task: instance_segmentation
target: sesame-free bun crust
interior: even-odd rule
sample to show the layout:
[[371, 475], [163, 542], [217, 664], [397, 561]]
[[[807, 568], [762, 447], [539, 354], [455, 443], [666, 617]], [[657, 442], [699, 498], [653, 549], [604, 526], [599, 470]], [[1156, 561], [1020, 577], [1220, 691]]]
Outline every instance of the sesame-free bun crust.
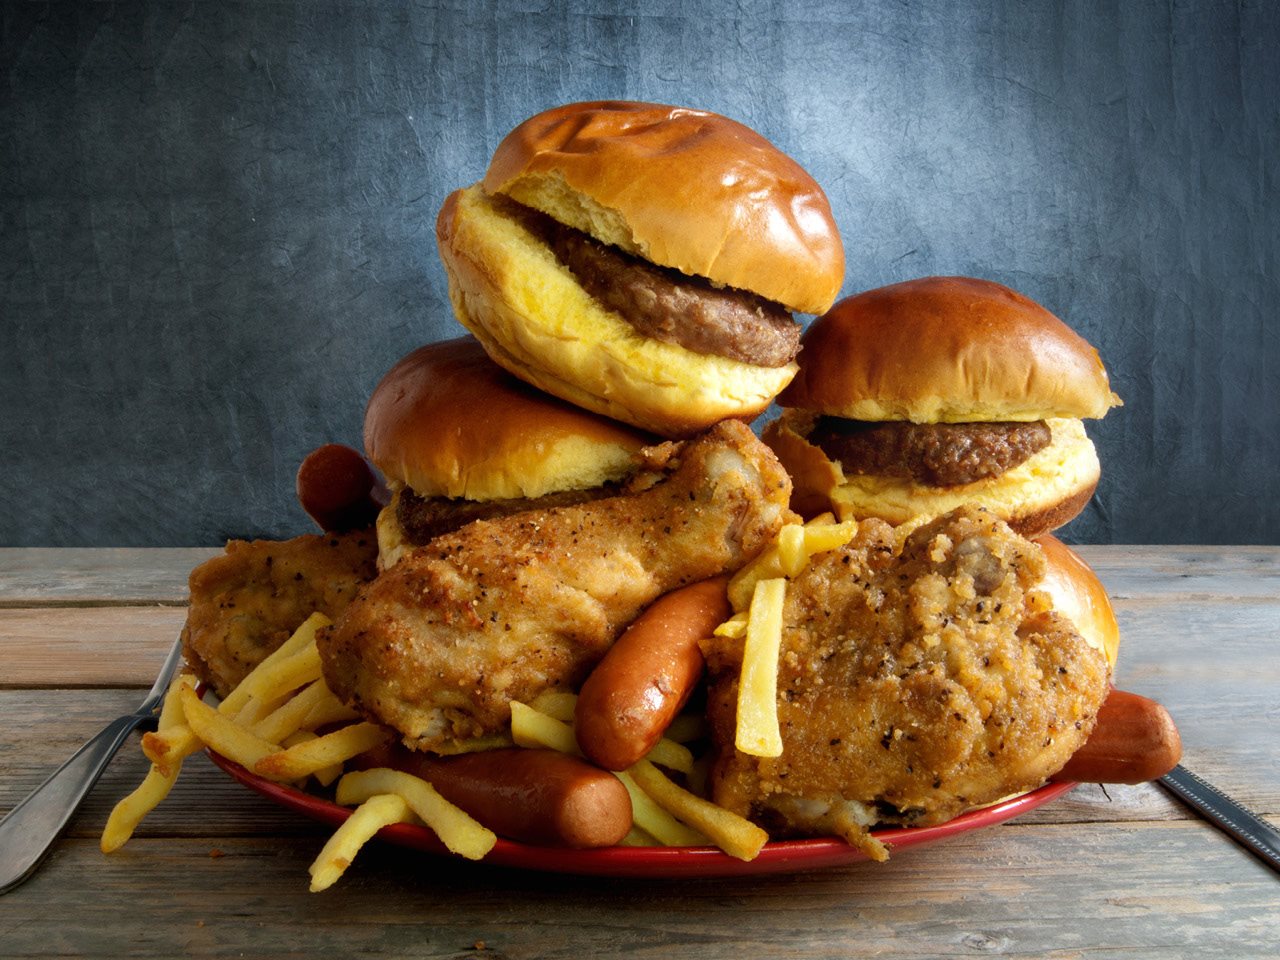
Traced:
[[636, 466], [635, 453], [654, 441], [651, 436], [550, 397], [517, 380], [491, 361], [475, 338], [465, 337], [423, 346], [397, 362], [376, 387], [366, 409], [364, 441], [368, 457], [394, 485], [405, 484], [421, 496], [483, 500], [536, 497], [553, 492], [593, 488], [629, 475]]
[[1051, 535], [1044, 535], [1034, 540], [1042, 549], [1047, 561], [1046, 574], [1040, 586], [1052, 597], [1054, 609], [1070, 619], [1084, 638], [1105, 653], [1111, 666], [1115, 666], [1120, 640], [1119, 628], [1110, 599], [1104, 587], [1092, 569], [1077, 553]]
[[799, 374], [778, 400], [784, 405], [864, 421], [904, 420], [919, 423], [950, 423], [984, 421], [1032, 421], [1054, 418], [1099, 418], [1120, 402], [1110, 388], [1107, 374], [1096, 350], [1045, 308], [999, 283], [964, 277], [930, 277], [878, 288], [844, 299], [812, 324], [804, 336]]
[[796, 363], [771, 369], [694, 351], [640, 335], [628, 322], [593, 299], [541, 240], [510, 214], [504, 203], [475, 186], [448, 196], [437, 219], [437, 237], [456, 317], [477, 337], [493, 360], [526, 382], [585, 409], [669, 437], [689, 436], [727, 418], [753, 420], [796, 373]]
[[877, 517], [897, 525], [919, 517], [934, 517], [971, 502], [988, 508], [1023, 536], [1034, 537], [1058, 528], [1077, 516], [1091, 497], [1101, 474], [1096, 452], [1079, 419], [1049, 419], [1052, 436], [1050, 445], [1004, 473], [968, 484], [948, 487], [929, 486], [903, 478], [847, 474], [819, 448], [806, 440], [816, 415], [789, 409], [765, 427], [762, 438], [773, 449], [793, 479], [792, 508], [807, 518], [831, 509], [843, 519]]
[[656, 104], [612, 101], [568, 104], [540, 113], [517, 126], [498, 146], [482, 184], [487, 192], [504, 194], [600, 240], [659, 264], [730, 287], [747, 290], [803, 313], [822, 313], [834, 302], [843, 281], [844, 253], [827, 198], [815, 181], [795, 162], [750, 128], [715, 113]]

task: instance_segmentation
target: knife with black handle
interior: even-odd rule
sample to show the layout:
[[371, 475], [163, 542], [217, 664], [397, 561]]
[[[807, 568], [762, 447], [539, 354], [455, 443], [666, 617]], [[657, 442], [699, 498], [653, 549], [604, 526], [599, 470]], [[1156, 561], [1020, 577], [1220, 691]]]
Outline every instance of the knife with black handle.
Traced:
[[1158, 780], [1164, 787], [1238, 842], [1272, 868], [1280, 872], [1280, 831], [1198, 776], [1178, 765]]

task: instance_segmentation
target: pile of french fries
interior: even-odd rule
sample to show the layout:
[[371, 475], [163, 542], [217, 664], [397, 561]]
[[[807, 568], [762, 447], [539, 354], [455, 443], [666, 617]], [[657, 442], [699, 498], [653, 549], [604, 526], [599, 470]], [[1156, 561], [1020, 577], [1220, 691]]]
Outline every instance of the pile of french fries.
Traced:
[[[322, 675], [315, 634], [329, 620], [317, 612], [214, 707], [201, 698], [192, 674], [178, 674], [165, 697], [155, 732], [144, 735], [141, 746], [152, 767], [140, 786], [116, 805], [102, 833], [101, 849], [108, 854], [125, 844], [143, 818], [169, 794], [186, 757], [206, 747], [265, 778], [303, 788], [311, 781], [334, 789], [336, 802], [355, 809], [322, 848], [310, 869], [312, 891], [324, 890], [336, 882], [369, 839], [390, 823], [416, 823], [432, 829], [451, 852], [470, 859], [482, 859], [496, 844], [496, 835], [439, 794], [425, 779], [388, 768], [346, 771], [344, 764], [392, 737], [391, 731], [361, 719], [329, 690]], [[805, 525], [784, 526], [777, 543], [736, 576], [729, 586], [735, 616], [716, 631], [724, 636], [746, 639], [738, 736], [739, 747], [766, 757], [782, 752], [774, 700], [785, 578], [801, 571], [812, 555], [846, 543], [856, 529], [852, 523], [836, 524], [829, 515]], [[634, 825], [622, 844], [637, 846], [717, 846], [738, 859], [753, 860], [769, 838], [763, 829], [705, 799], [706, 761], [696, 759], [687, 744], [706, 734], [703, 718], [687, 714], [677, 719], [646, 758], [617, 775], [630, 794]], [[512, 702], [511, 736], [488, 737], [469, 746], [483, 750], [512, 743], [581, 755], [572, 726], [576, 694], [549, 691], [529, 704]], [[663, 769], [679, 774], [687, 786], [676, 783]]]

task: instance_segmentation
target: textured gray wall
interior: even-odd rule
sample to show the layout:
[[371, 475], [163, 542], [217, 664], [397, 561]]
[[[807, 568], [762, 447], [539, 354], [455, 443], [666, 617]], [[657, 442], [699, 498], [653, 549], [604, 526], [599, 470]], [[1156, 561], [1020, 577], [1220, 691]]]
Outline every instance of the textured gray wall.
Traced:
[[1280, 348], [1277, 344], [1280, 140], [1280, 5], [1261, 0], [1231, 3], [765, 3], [513, 4], [462, 1], [397, 8], [360, 3], [7, 3], [0, 46], [0, 545], [175, 545], [215, 543], [230, 535], [286, 535], [309, 528], [292, 495], [293, 470], [308, 450], [325, 441], [358, 442], [364, 402], [383, 370], [415, 344], [456, 334], [433, 241], [433, 216], [449, 190], [478, 179], [500, 136], [527, 115], [560, 102], [618, 96], [710, 108], [752, 125], [802, 162], [828, 191], [848, 249], [845, 293], [929, 273], [965, 273], [1003, 281], [1047, 305], [1098, 346], [1127, 405], [1092, 427], [1105, 467], [1098, 497], [1066, 537], [1089, 542], [1280, 542]]

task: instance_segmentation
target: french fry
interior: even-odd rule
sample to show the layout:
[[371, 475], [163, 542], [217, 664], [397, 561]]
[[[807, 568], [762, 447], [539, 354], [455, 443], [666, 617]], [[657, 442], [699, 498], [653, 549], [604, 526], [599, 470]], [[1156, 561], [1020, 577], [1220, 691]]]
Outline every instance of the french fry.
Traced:
[[682, 773], [687, 773], [692, 770], [694, 758], [691, 751], [682, 744], [663, 736], [646, 755], [647, 760], [664, 767]]
[[258, 774], [273, 780], [287, 782], [301, 779], [318, 771], [356, 756], [389, 739], [390, 733], [384, 728], [371, 722], [360, 722], [282, 750], [277, 750], [257, 758], [251, 768]]
[[777, 535], [777, 545], [779, 553], [779, 565], [782, 575], [789, 578], [796, 576], [803, 570], [808, 560], [808, 556], [805, 550], [806, 530], [801, 524], [784, 524]]
[[262, 758], [278, 752], [281, 748], [276, 744], [263, 740], [235, 723], [233, 719], [221, 713], [203, 702], [191, 688], [184, 688], [181, 692], [183, 707], [188, 724], [199, 739], [218, 753], [251, 770]]
[[742, 817], [699, 797], [675, 784], [648, 761], [640, 760], [629, 772], [638, 786], [661, 807], [680, 821], [698, 830], [728, 854], [744, 861], [754, 860], [768, 839], [768, 835], [764, 830]]
[[290, 699], [287, 695], [270, 700], [265, 700], [254, 697], [250, 697], [243, 707], [233, 715], [235, 723], [250, 730], [276, 709], [286, 703]]
[[396, 795], [384, 794], [369, 798], [355, 810], [332, 835], [310, 867], [311, 882], [310, 887], [312, 893], [326, 889], [338, 880], [350, 865], [359, 851], [382, 827], [407, 820], [411, 815], [411, 809], [404, 799]]
[[265, 701], [278, 699], [321, 677], [322, 673], [320, 656], [317, 648], [313, 642], [296, 653], [250, 675], [237, 689], [247, 687], [251, 697]]
[[641, 847], [662, 846], [656, 839], [645, 831], [638, 827], [633, 826], [626, 836], [618, 842], [618, 846], [633, 847]]
[[330, 692], [328, 697], [318, 702], [306, 716], [301, 725], [303, 729], [313, 730], [319, 727], [337, 723], [343, 723], [359, 719], [360, 715], [357, 711], [345, 705], [334, 695]]
[[100, 839], [100, 848], [104, 854], [113, 852], [130, 839], [142, 819], [165, 799], [176, 780], [181, 764], [175, 764], [165, 773], [154, 763], [141, 784], [132, 792], [117, 803], [109, 816]]
[[269, 670], [283, 660], [287, 659], [314, 642], [316, 633], [320, 628], [331, 624], [329, 618], [316, 611], [307, 618], [283, 644], [260, 662], [222, 702], [218, 708], [220, 712], [234, 716], [245, 706], [251, 695], [251, 688], [245, 685], [260, 671]]
[[180, 724], [165, 730], [145, 733], [142, 738], [142, 749], [144, 754], [160, 772], [166, 774], [175, 764], [179, 766], [184, 758], [201, 749], [203, 745], [189, 726], [185, 724]]
[[693, 828], [679, 822], [645, 793], [626, 770], [614, 774], [624, 784], [631, 798], [634, 824], [657, 840], [662, 846], [701, 846], [710, 845], [709, 839]]
[[184, 758], [200, 749], [201, 745], [199, 741], [186, 723], [181, 700], [181, 689], [188, 687], [194, 688], [197, 680], [191, 674], [180, 673], [173, 678], [161, 708], [156, 731], [144, 734], [142, 738], [143, 753], [162, 774], [168, 776], [172, 769], [176, 777], [176, 769]]
[[439, 838], [451, 852], [473, 860], [482, 859], [496, 843], [496, 835], [458, 807], [443, 798], [429, 782], [407, 773], [387, 768], [376, 768], [346, 774], [339, 782], [336, 793], [337, 801], [344, 806], [361, 803], [377, 794], [394, 794], [404, 799], [413, 811]]
[[105, 853], [110, 853], [122, 846], [133, 834], [141, 820], [168, 795], [180, 771], [183, 757], [199, 748], [199, 743], [185, 723], [185, 712], [182, 698], [185, 691], [194, 696], [195, 677], [181, 672], [172, 679], [159, 713], [157, 734], [147, 734], [157, 738], [153, 748], [160, 759], [154, 760], [148, 774], [136, 789], [116, 804], [109, 816], [100, 839], [100, 848]]
[[530, 706], [518, 701], [511, 701], [512, 721], [512, 737], [516, 744], [523, 747], [546, 747], [577, 756], [581, 755], [573, 730], [568, 724], [542, 713]]
[[786, 580], [778, 578], [758, 581], [753, 595], [739, 681], [735, 743], [738, 750], [749, 755], [763, 757], [780, 757], [783, 748], [777, 714], [776, 689]]
[[744, 609], [736, 613], [727, 620], [716, 627], [713, 631], [713, 635], [734, 639], [745, 636], [748, 618], [747, 613]]
[[545, 691], [540, 694], [529, 704], [533, 709], [566, 723], [573, 723], [577, 700], [577, 695], [570, 692], [558, 691]]
[[806, 525], [803, 529], [803, 543], [804, 563], [801, 570], [813, 556], [833, 550], [846, 544], [857, 534], [857, 521], [850, 520], [838, 524]]
[[303, 728], [306, 719], [310, 712], [324, 702], [326, 698], [333, 696], [322, 678], [316, 680], [288, 699], [263, 718], [251, 725], [254, 734], [268, 741], [281, 743], [291, 734]]
[[448, 756], [478, 752], [515, 746], [512, 738], [505, 734], [494, 734], [440, 745], [436, 748], [436, 752]]
[[782, 577], [780, 553], [776, 544], [768, 548], [731, 578], [728, 588], [728, 597], [735, 612], [746, 611], [750, 606], [754, 593], [756, 583], [762, 580]]

